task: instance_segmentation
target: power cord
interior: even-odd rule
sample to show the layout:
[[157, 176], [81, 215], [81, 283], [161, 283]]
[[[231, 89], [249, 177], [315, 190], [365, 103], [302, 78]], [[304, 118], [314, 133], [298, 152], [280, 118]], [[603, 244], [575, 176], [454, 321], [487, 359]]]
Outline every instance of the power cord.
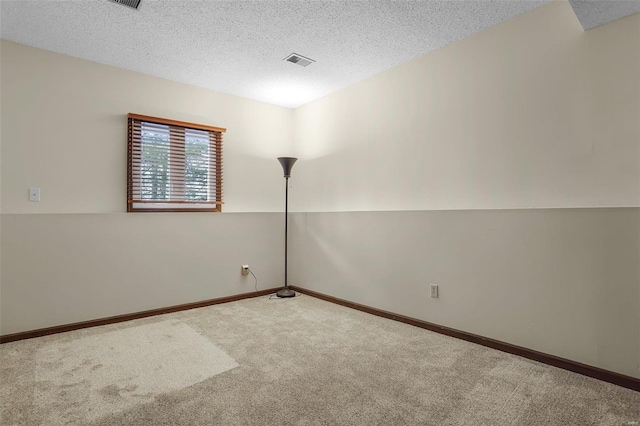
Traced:
[[256, 276], [250, 268], [247, 268], [248, 272], [253, 276], [255, 281], [255, 285], [254, 288], [256, 292], [258, 291], [257, 288], [258, 284], [258, 280]]
[[[258, 288], [258, 281], [257, 277], [250, 268], [247, 268], [247, 271], [254, 277], [255, 283], [254, 289], [256, 293], [258, 291], [257, 286]], [[272, 298], [277, 298], [277, 296], [275, 293], [268, 296], [269, 300], [274, 299]], [[295, 296], [293, 297], [300, 297], [302, 294], [300, 292], [296, 292]]]

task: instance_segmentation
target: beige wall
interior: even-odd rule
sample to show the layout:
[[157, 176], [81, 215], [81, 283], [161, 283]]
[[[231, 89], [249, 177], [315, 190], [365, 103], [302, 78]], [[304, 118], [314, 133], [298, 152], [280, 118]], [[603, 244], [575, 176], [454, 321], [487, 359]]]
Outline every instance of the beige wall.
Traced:
[[[227, 95], [8, 42], [1, 41], [1, 85], [2, 89], [1, 130], [2, 215], [0, 220], [2, 261], [0, 296], [0, 334], [5, 334], [253, 291], [253, 278], [240, 276], [240, 265], [249, 263], [260, 280], [260, 288], [283, 285], [283, 242], [281, 212], [283, 201], [281, 168], [275, 157], [292, 153], [292, 110]], [[224, 153], [225, 203], [222, 214], [126, 214], [126, 114], [131, 112], [226, 127]], [[41, 187], [42, 202], [28, 202], [28, 187]]]
[[[227, 128], [224, 145], [224, 212], [280, 211], [282, 207], [281, 175], [276, 157], [289, 154], [292, 149], [292, 110], [245, 99], [37, 49], [2, 40], [2, 182], [2, 213], [97, 213], [126, 211], [126, 114], [130, 112], [218, 126]], [[28, 187], [41, 187], [43, 200], [38, 203], [28, 202]]]
[[[324, 293], [634, 376], [640, 377], [640, 137], [640, 13], [584, 33], [568, 2], [555, 2], [296, 109], [294, 141], [300, 160], [294, 171], [292, 200], [298, 212], [292, 233], [294, 252], [292, 283]], [[429, 297], [429, 283], [440, 284], [441, 297], [435, 301]]]
[[[596, 209], [550, 209], [295, 213], [292, 222], [292, 284], [344, 299], [517, 345], [640, 378], [640, 267], [640, 208], [600, 208]], [[440, 298], [430, 298], [430, 283], [439, 285]]]
[[1, 160], [2, 156], [2, 131], [1, 133], [2, 121], [1, 119], [2, 115], [2, 66], [2, 45], [0, 42], [0, 328], [1, 330], [2, 306], [2, 291], [1, 293], [2, 285], [2, 250], [1, 246], [2, 236], [2, 174]]
[[243, 213], [197, 214], [173, 213], [153, 214], [2, 214], [3, 285], [1, 289], [2, 315], [0, 335], [193, 302], [254, 291], [255, 282], [252, 276], [241, 276], [241, 264], [249, 263], [259, 280], [259, 289], [280, 287], [284, 283], [282, 213]]
[[300, 161], [294, 179], [298, 191], [292, 199], [298, 211], [340, 211], [557, 207], [640, 206], [640, 14], [584, 32], [568, 2], [554, 2], [306, 105], [295, 110], [295, 142]]
[[[292, 283], [328, 294], [640, 377], [640, 210], [640, 195], [640, 14], [584, 33], [567, 2], [555, 2], [292, 111], [7, 42], [1, 43], [2, 235], [1, 334], [250, 291], [253, 283], [239, 275], [240, 263], [255, 264], [262, 288], [282, 284], [281, 214], [275, 213], [282, 207], [282, 176], [275, 157], [295, 153], [301, 158], [292, 175], [291, 205], [296, 213], [292, 235]], [[228, 127], [225, 143], [225, 211], [222, 215], [172, 214], [125, 214], [125, 116], [128, 111]], [[26, 190], [31, 186], [42, 187], [42, 202], [28, 203]], [[436, 301], [427, 298], [427, 285], [439, 283], [442, 296]]]

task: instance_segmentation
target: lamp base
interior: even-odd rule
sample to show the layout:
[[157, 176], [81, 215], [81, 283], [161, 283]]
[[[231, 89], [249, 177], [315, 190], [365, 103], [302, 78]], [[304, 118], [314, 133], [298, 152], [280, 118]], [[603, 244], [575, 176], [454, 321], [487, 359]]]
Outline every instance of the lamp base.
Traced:
[[287, 287], [285, 287], [276, 293], [277, 297], [284, 298], [296, 297], [295, 296], [295, 291], [294, 291]]

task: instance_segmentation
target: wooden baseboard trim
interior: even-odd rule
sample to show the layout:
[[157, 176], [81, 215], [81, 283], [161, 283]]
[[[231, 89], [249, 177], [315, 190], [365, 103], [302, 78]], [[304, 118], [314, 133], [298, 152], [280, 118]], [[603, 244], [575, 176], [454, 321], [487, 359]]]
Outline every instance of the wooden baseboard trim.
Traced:
[[86, 321], [28, 331], [4, 335], [0, 336], [0, 344], [5, 343], [71, 331], [86, 328], [105, 325], [169, 313], [198, 308], [241, 300], [256, 297], [267, 295], [278, 291], [281, 287], [262, 290], [256, 292], [246, 293], [190, 303], [149, 310]]
[[401, 322], [432, 331], [481, 345], [543, 363], [617, 385], [640, 392], [640, 379], [595, 367], [552, 355], [489, 338], [447, 327], [390, 312], [371, 307], [302, 288], [297, 286], [291, 286], [295, 291], [330, 302], [378, 316]]
[[[590, 377], [640, 392], [640, 379], [595, 367], [552, 355], [489, 338], [405, 316], [386, 311], [338, 298], [296, 286], [291, 286], [295, 291], [330, 302], [378, 316], [401, 322], [432, 331], [502, 351]], [[274, 288], [247, 293], [144, 311], [40, 329], [4, 335], [0, 336], [0, 344], [92, 327], [105, 325], [153, 316], [230, 302], [267, 295], [280, 289]]]

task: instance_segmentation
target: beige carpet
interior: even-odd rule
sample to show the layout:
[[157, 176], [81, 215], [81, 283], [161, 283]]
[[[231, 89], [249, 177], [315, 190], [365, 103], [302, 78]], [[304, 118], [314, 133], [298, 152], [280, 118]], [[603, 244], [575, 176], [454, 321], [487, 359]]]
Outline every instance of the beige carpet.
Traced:
[[35, 406], [48, 413], [48, 424], [64, 424], [82, 421], [87, 423], [108, 415], [126, 411], [140, 404], [153, 402], [159, 395], [188, 387], [239, 366], [234, 360], [189, 326], [177, 320], [171, 320], [86, 336], [66, 342], [52, 342], [39, 348], [35, 354], [36, 368]]
[[640, 421], [640, 393], [459, 340], [342, 307], [303, 295], [294, 299], [282, 300], [263, 297], [128, 322], [0, 345], [0, 404], [2, 425], [365, 425], [631, 425]]

